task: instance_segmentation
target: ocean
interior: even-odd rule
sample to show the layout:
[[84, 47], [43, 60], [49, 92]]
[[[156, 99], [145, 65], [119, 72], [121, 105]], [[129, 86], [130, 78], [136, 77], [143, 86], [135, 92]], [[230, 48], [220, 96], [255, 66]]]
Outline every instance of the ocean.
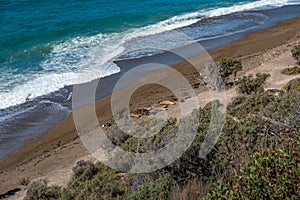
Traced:
[[[26, 139], [39, 137], [67, 115], [72, 108], [66, 103], [72, 97], [66, 86], [88, 82], [98, 78], [105, 77], [120, 73], [121, 69], [114, 61], [155, 55], [161, 51], [150, 47], [154, 44], [161, 45], [161, 49], [173, 49], [186, 45], [189, 41], [179, 40], [173, 35], [172, 30], [179, 30], [190, 38], [199, 42], [219, 38], [257, 29], [272, 24], [271, 15], [261, 12], [300, 4], [300, 0], [230, 0], [226, 1], [212, 0], [137, 0], [133, 1], [125, 0], [121, 1], [111, 0], [76, 0], [70, 1], [54, 0], [50, 1], [32, 0], [0, 0], [0, 120], [0, 160], [23, 145]], [[273, 23], [300, 15], [295, 8], [291, 14], [273, 21]]]

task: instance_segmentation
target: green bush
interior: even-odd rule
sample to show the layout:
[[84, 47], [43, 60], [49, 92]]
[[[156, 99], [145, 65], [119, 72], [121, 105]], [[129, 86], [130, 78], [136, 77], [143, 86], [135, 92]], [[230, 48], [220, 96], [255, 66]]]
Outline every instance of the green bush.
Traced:
[[295, 67], [288, 68], [281, 70], [281, 74], [288, 75], [296, 75], [300, 73], [300, 67], [295, 66]]
[[300, 89], [300, 78], [295, 78], [297, 79], [294, 79], [288, 82], [284, 87], [285, 90], [289, 92], [294, 91], [298, 91], [299, 93]]
[[233, 73], [235, 79], [236, 77], [237, 72], [242, 71], [243, 67], [242, 68], [242, 63], [240, 61], [234, 60], [230, 58], [223, 58], [219, 63], [219, 68], [221, 77], [226, 81]]
[[78, 181], [83, 181], [91, 179], [94, 175], [98, 173], [98, 170], [94, 163], [90, 162], [92, 161], [88, 161], [80, 160], [82, 161], [78, 161], [76, 165], [73, 169], [73, 175], [71, 181], [71, 182]]
[[152, 143], [156, 146], [160, 148], [161, 148], [166, 144], [170, 141], [166, 141], [167, 136], [171, 133], [170, 132], [177, 128], [176, 123], [177, 123], [177, 119], [175, 118], [169, 118], [164, 125], [160, 130], [158, 134], [154, 135], [153, 138]]
[[28, 190], [26, 194], [25, 200], [54, 200], [59, 199], [61, 198], [61, 194], [62, 188], [57, 186], [49, 187], [46, 180], [42, 180], [32, 183]]
[[300, 94], [299, 89], [297, 93], [297, 91], [293, 91], [281, 92], [278, 97], [276, 97], [274, 101], [270, 103], [270, 105], [265, 108], [264, 111], [264, 115], [275, 120], [276, 120], [277, 124], [281, 124], [281, 126], [292, 127], [299, 127], [300, 121], [299, 104], [300, 98]]
[[256, 153], [252, 156], [252, 160], [243, 167], [236, 173], [232, 175], [233, 183], [232, 185], [226, 184], [226, 180], [222, 180], [217, 184], [212, 187], [211, 192], [203, 199], [279, 199], [277, 200], [286, 199], [298, 199], [300, 190], [299, 188], [300, 184], [300, 168], [299, 149], [295, 152], [291, 152], [281, 149], [276, 150], [265, 150], [260, 153]]
[[130, 200], [138, 200], [142, 199], [157, 200], [165, 200], [169, 199], [170, 194], [172, 190], [172, 181], [170, 177], [171, 176], [163, 176], [156, 181], [154, 182], [150, 182], [139, 186], [137, 190], [138, 191], [133, 192], [128, 198]]
[[110, 199], [114, 200], [119, 199], [128, 191], [129, 187], [129, 181], [115, 170], [112, 169], [102, 164], [94, 164], [89, 161], [79, 161], [76, 166], [73, 170], [74, 174], [67, 188], [64, 188], [56, 186], [48, 186], [47, 181], [43, 180], [33, 183], [28, 190], [25, 200], [74, 200], [72, 199], [81, 200], [85, 199], [96, 200], [105, 200]]
[[254, 94], [236, 97], [233, 101], [228, 107], [228, 113], [233, 116], [238, 118], [239, 119], [247, 119], [250, 113], [251, 114], [256, 114], [260, 112], [268, 105], [275, 100], [276, 97], [274, 95], [266, 93], [261, 93], [259, 94]]
[[291, 51], [292, 55], [296, 60], [299, 65], [300, 63], [300, 45], [298, 44], [299, 45], [295, 45], [292, 49]]
[[284, 199], [288, 198], [292, 199], [296, 199], [300, 191], [298, 187], [300, 183], [300, 175], [299, 166], [300, 168], [299, 152], [291, 153], [281, 149], [276, 150], [267, 150], [261, 153], [254, 154], [252, 158], [253, 160], [245, 167], [241, 169], [241, 174], [238, 178], [242, 193], [240, 194], [243, 196], [247, 196], [251, 199], [255, 198], [264, 199]]
[[129, 151], [137, 153], [144, 153], [148, 151], [153, 150], [160, 148], [162, 148], [165, 144], [169, 142], [168, 140], [171, 134], [169, 134], [177, 128], [176, 122], [177, 124], [177, 122], [176, 118], [170, 118], [166, 120], [159, 120], [151, 119], [147, 121], [146, 120], [142, 126], [146, 127], [149, 126], [148, 131], [150, 132], [146, 132], [147, 129], [143, 129], [144, 133], [150, 134], [153, 133], [153, 137], [144, 138], [130, 137], [122, 144], [122, 148], [127, 151]]
[[[198, 177], [201, 177], [201, 180], [207, 180], [211, 176], [212, 172], [211, 167], [208, 163], [214, 158], [215, 148], [207, 157], [207, 159], [202, 159], [199, 157], [199, 153], [201, 146], [209, 128], [212, 116], [212, 110], [214, 110], [215, 114], [219, 114], [218, 109], [220, 105], [218, 101], [214, 101], [209, 103], [203, 108], [199, 108], [199, 122], [192, 124], [187, 123], [191, 127], [196, 125], [197, 131], [198, 132], [193, 142], [187, 151], [177, 160], [169, 166], [164, 169], [171, 174], [174, 180], [180, 185], [185, 183], [185, 181]], [[217, 118], [220, 116], [216, 116]]]
[[126, 140], [126, 141], [122, 146], [122, 148], [126, 151], [128, 151], [138, 153], [144, 153], [146, 152], [144, 148], [143, 147], [146, 141], [146, 139], [145, 138], [141, 138], [131, 137]]
[[29, 185], [30, 181], [28, 178], [24, 178], [20, 181], [20, 185], [27, 186]]
[[249, 95], [253, 93], [258, 93], [263, 91], [263, 85], [268, 77], [271, 75], [263, 73], [258, 73], [257, 75], [256, 73], [256, 78], [253, 77], [253, 75], [244, 76], [237, 81], [236, 80], [237, 89], [238, 93], [245, 94]]
[[110, 168], [102, 164], [97, 164], [95, 165], [89, 162], [80, 162], [74, 169], [75, 174], [78, 173], [72, 179], [67, 188], [64, 192], [65, 199], [119, 199], [126, 191], [125, 182], [121, 180], [121, 176], [118, 175], [116, 170]]

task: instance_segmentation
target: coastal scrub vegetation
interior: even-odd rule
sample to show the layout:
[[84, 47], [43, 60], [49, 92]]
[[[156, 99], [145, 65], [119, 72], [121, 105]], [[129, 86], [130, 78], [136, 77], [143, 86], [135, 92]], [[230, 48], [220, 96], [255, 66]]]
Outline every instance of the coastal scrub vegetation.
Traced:
[[300, 91], [300, 78], [295, 78], [297, 79], [294, 79], [288, 82], [284, 87], [285, 90], [289, 92], [291, 92]]
[[20, 185], [24, 186], [28, 186], [30, 182], [31, 181], [27, 178], [24, 178], [20, 180]]
[[258, 73], [254, 79], [253, 75], [244, 76], [236, 81], [237, 88], [237, 92], [243, 94], [247, 94], [249, 95], [253, 93], [258, 93], [263, 91], [263, 85], [267, 79], [270, 75], [268, 74], [262, 73]]
[[300, 73], [300, 67], [296, 66], [294, 67], [292, 67], [281, 70], [281, 74], [288, 75], [296, 75]]
[[218, 65], [219, 67], [220, 74], [224, 81], [227, 82], [230, 77], [230, 76], [234, 75], [234, 80], [236, 77], [237, 73], [243, 69], [241, 61], [236, 60], [229, 58], [222, 58]]
[[47, 181], [45, 180], [39, 180], [39, 181], [32, 183], [30, 187], [27, 192], [27, 194], [24, 200], [50, 200], [61, 199], [62, 188], [57, 186], [48, 186]]
[[[146, 174], [131, 174], [117, 171], [102, 164], [88, 161], [79, 161], [73, 170], [73, 175], [67, 187], [49, 186], [46, 181], [33, 182], [28, 190], [26, 199], [62, 199], [67, 200], [75, 199], [79, 200], [84, 199], [184, 199], [198, 200], [202, 199], [206, 200], [213, 199], [298, 199], [300, 190], [300, 141], [300, 115], [299, 111], [300, 93], [300, 78], [292, 80], [277, 94], [266, 92], [261, 88], [269, 75], [265, 74], [258, 74], [255, 78], [251, 76], [241, 78], [237, 83], [239, 94], [228, 107], [222, 134], [214, 148], [204, 160], [199, 157], [199, 151], [210, 124], [212, 108], [219, 108], [220, 104], [216, 102], [212, 102], [199, 109], [199, 122], [197, 126], [197, 134], [190, 148], [177, 160], [166, 168]], [[129, 151], [138, 152], [143, 152], [162, 147], [173, 137], [178, 123], [175, 119], [170, 118], [161, 129], [156, 137], [151, 138], [136, 142], [136, 138], [130, 137], [123, 140], [119, 146]], [[116, 128], [112, 125], [106, 129], [112, 132]]]
[[291, 51], [293, 57], [294, 57], [298, 64], [300, 64], [300, 44], [293, 46], [292, 50]]

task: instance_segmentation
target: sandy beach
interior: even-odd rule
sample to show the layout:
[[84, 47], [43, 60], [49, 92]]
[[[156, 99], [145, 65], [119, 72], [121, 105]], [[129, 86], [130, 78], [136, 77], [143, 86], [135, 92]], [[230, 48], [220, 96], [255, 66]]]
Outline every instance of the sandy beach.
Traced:
[[[25, 147], [6, 158], [0, 161], [0, 194], [4, 194], [19, 188], [21, 190], [10, 198], [15, 199], [22, 198], [26, 191], [24, 187], [20, 185], [20, 181], [24, 178], [32, 180], [42, 177], [47, 177], [51, 184], [66, 185], [71, 174], [71, 170], [76, 161], [85, 158], [89, 158], [89, 154], [78, 137], [71, 112], [61, 123], [37, 140], [28, 141], [28, 143]], [[242, 61], [244, 67], [243, 71], [238, 74], [239, 77], [245, 74], [254, 74], [259, 72], [263, 72], [271, 74], [265, 88], [274, 88], [279, 89], [290, 80], [300, 75], [288, 76], [279, 73], [283, 69], [295, 65], [295, 61], [290, 54], [290, 50], [294, 44], [300, 43], [300, 18], [295, 18], [281, 23], [269, 28], [248, 34], [243, 38], [210, 51], [209, 53], [215, 62], [224, 57], [229, 57], [238, 59]], [[132, 109], [140, 107], [150, 107], [163, 100], [171, 100], [175, 95], [164, 87], [154, 85], [147, 85], [135, 91], [130, 101]], [[194, 86], [195, 91], [198, 96], [201, 107], [210, 101], [209, 94], [205, 85], [197, 82], [199, 76], [196, 71], [190, 64], [183, 62], [172, 67], [185, 76], [192, 86]], [[99, 124], [103, 124], [112, 118], [111, 109], [111, 95], [108, 95], [95, 103]], [[236, 95], [235, 90], [232, 88], [227, 91], [227, 100], [230, 101]], [[149, 76], [160, 74], [161, 70], [156, 70], [148, 73]], [[190, 59], [196, 62], [202, 62], [198, 55]], [[120, 93], [126, 93], [128, 89], [124, 88]], [[169, 80], [172, 81], [172, 76]], [[83, 107], [77, 109], [84, 109]]]

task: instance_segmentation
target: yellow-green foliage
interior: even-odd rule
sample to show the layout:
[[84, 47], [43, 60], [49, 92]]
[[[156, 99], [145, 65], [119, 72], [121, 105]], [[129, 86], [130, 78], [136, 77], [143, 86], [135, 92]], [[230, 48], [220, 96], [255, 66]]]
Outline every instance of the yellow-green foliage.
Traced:
[[142, 147], [146, 140], [147, 139], [141, 138], [132, 137], [126, 140], [126, 141], [122, 147], [124, 150], [137, 153], [143, 153], [145, 152]]
[[300, 63], [300, 45], [298, 45], [300, 44], [296, 45], [292, 48], [291, 52], [293, 57], [295, 58], [299, 65]]
[[291, 92], [292, 91], [296, 91], [300, 92], [300, 78], [295, 78], [297, 79], [294, 79], [290, 81], [289, 81], [287, 85], [285, 85], [284, 89], [287, 91]]
[[234, 77], [236, 77], [237, 72], [241, 71], [243, 69], [242, 64], [240, 61], [229, 58], [222, 58], [218, 65], [221, 77], [226, 80], [227, 79], [228, 79], [233, 73]]
[[271, 75], [263, 73], [258, 73], [254, 79], [253, 75], [244, 76], [237, 81], [236, 80], [237, 89], [238, 93], [250, 95], [250, 94], [262, 92], [263, 90], [263, 85], [268, 77]]
[[288, 68], [281, 70], [281, 73], [285, 75], [295, 75], [300, 73], [300, 67], [296, 66], [294, 67]]

